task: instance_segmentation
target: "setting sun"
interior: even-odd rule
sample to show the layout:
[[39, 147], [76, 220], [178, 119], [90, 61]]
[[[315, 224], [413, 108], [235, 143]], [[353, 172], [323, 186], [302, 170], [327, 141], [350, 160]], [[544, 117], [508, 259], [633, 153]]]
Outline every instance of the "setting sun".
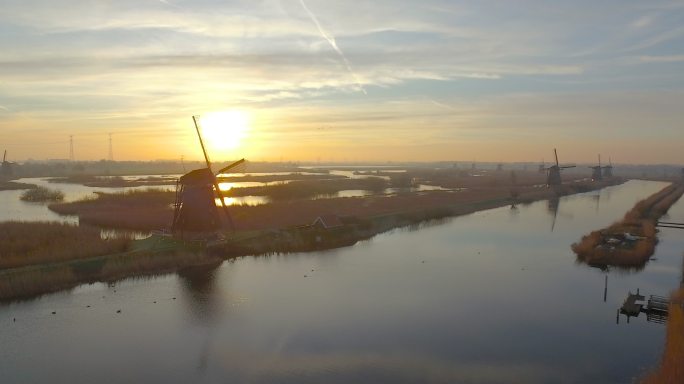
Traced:
[[239, 147], [243, 139], [247, 136], [249, 129], [249, 116], [247, 112], [240, 110], [225, 111], [209, 113], [201, 116], [201, 126], [202, 134], [208, 146], [217, 150], [229, 150]]

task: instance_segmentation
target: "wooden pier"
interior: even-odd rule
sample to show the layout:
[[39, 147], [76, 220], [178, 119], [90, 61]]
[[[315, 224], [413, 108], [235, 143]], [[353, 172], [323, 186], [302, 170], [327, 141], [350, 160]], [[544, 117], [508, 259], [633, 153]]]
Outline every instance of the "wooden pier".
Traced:
[[658, 221], [656, 224], [657, 227], [668, 228], [680, 229], [684, 229], [684, 223]]
[[648, 322], [661, 323], [666, 323], [669, 311], [670, 299], [668, 298], [656, 295], [650, 295], [648, 300], [637, 291], [636, 295], [630, 292], [620, 308], [617, 312], [617, 323], [619, 324], [620, 314], [627, 316], [627, 323], [629, 323], [631, 317], [638, 317], [640, 313], [645, 313]]

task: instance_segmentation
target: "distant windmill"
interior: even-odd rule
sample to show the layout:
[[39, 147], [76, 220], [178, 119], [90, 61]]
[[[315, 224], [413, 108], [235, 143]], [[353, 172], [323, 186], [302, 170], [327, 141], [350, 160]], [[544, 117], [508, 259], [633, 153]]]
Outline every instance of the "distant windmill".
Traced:
[[499, 171], [499, 172], [503, 170], [503, 163], [498, 163], [497, 166], [497, 171]]
[[540, 172], [538, 173], [542, 173], [546, 172], [545, 160], [543, 158], [542, 161], [539, 165], [538, 171]]
[[609, 163], [607, 166], [603, 167], [603, 178], [608, 179], [613, 177], [613, 171], [612, 160], [609, 156]]
[[555, 165], [553, 165], [547, 168], [543, 168], [547, 171], [547, 186], [551, 187], [552, 186], [558, 186], [562, 184], [561, 174], [561, 170], [575, 167], [574, 165], [568, 166], [560, 166], [558, 159], [557, 150], [554, 148]]
[[14, 172], [13, 171], [13, 165], [15, 165], [15, 163], [7, 161], [7, 150], [4, 151], [3, 159], [0, 170], [0, 175], [3, 177], [7, 178], [12, 176]]
[[601, 158], [599, 153], [598, 158], [598, 164], [599, 165], [588, 167], [592, 169], [592, 180], [595, 181], [600, 181], [603, 179], [603, 175], [601, 163]]
[[[219, 186], [216, 175], [230, 171], [234, 172], [245, 165], [245, 159], [238, 160], [214, 173], [203, 141], [198, 122], [197, 116], [193, 116], [193, 120], [206, 163], [206, 168], [196, 169], [182, 176], [178, 181], [176, 192], [175, 210], [172, 225], [172, 233], [177, 236], [184, 237], [189, 233], [194, 237], [200, 237], [204, 234], [224, 228], [224, 220], [220, 219], [222, 211], [227, 226], [234, 231], [233, 222], [225, 203], [223, 194]], [[220, 201], [221, 211], [217, 206], [215, 201], [217, 197]]]

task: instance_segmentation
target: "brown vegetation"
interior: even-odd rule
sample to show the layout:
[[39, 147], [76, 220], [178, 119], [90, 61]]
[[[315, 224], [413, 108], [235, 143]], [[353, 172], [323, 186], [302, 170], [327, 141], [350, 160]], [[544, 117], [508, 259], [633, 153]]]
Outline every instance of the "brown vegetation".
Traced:
[[37, 187], [26, 190], [20, 197], [21, 201], [34, 202], [54, 202], [64, 200], [64, 195], [62, 191], [49, 189], [41, 186], [37, 186]]
[[11, 181], [4, 181], [0, 180], [0, 191], [15, 190], [20, 190], [36, 188], [37, 186], [33, 184], [23, 183]]
[[627, 267], [642, 267], [654, 253], [657, 242], [656, 229], [657, 220], [684, 194], [684, 184], [673, 184], [639, 202], [629, 211], [625, 215], [623, 219], [602, 230], [594, 231], [583, 237], [580, 242], [572, 244], [571, 248], [576, 253], [578, 260], [591, 264], [609, 265]]
[[669, 309], [665, 346], [661, 363], [658, 369], [657, 369], [641, 381], [645, 384], [678, 384], [684, 382], [684, 288], [681, 288], [672, 295], [672, 302]]
[[0, 227], [0, 269], [14, 268], [32, 265], [58, 262], [68, 260], [85, 258], [125, 251], [130, 240], [120, 238], [108, 240], [100, 238], [100, 230], [96, 228], [59, 223], [35, 222], [1, 222]]

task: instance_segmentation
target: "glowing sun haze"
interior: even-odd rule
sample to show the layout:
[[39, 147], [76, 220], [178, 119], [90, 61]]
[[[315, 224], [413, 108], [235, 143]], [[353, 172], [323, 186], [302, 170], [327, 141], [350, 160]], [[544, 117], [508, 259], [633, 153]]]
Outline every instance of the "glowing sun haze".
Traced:
[[0, 149], [8, 148], [10, 160], [68, 158], [70, 134], [74, 136], [75, 158], [95, 160], [108, 157], [108, 132], [113, 135], [115, 159], [201, 159], [191, 115], [201, 115], [212, 157], [216, 159], [356, 161], [418, 160], [539, 161], [557, 146], [565, 162], [591, 162], [598, 152], [619, 162], [682, 163], [684, 135], [684, 1], [495, 1], [397, 0], [345, 1], [303, 0], [279, 1], [160, 0], [154, 1], [3, 0], [0, 19]]

